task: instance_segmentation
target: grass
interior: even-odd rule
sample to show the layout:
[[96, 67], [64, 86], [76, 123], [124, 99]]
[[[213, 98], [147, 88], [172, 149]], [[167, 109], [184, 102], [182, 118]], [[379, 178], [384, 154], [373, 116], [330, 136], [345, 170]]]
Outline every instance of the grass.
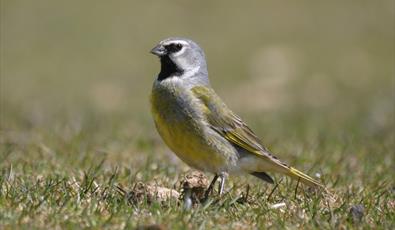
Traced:
[[[136, 182], [155, 183], [160, 186], [178, 189], [178, 184], [187, 168], [181, 162], [169, 160], [169, 154], [157, 137], [141, 139], [132, 144], [128, 143], [125, 134], [119, 134], [119, 128], [114, 128], [114, 133], [106, 133], [107, 128], [93, 127], [82, 128], [71, 137], [60, 136], [40, 131], [42, 141], [28, 141], [31, 143], [13, 143], [9, 140], [2, 144], [0, 214], [1, 224], [7, 228], [53, 228], [57, 227], [68, 228], [127, 228], [150, 224], [159, 224], [171, 228], [248, 228], [255, 227], [294, 228], [330, 228], [353, 227], [392, 228], [394, 223], [395, 194], [393, 180], [393, 133], [385, 133], [378, 136], [367, 136], [360, 130], [351, 137], [333, 137], [330, 132], [307, 139], [308, 134], [301, 137], [293, 137], [276, 144], [277, 151], [290, 154], [281, 154], [282, 158], [313, 175], [317, 173], [321, 174], [321, 179], [332, 192], [333, 197], [311, 191], [288, 180], [277, 176], [278, 187], [263, 183], [251, 177], [232, 177], [226, 187], [232, 190], [219, 200], [214, 196], [210, 205], [198, 205], [188, 211], [184, 211], [182, 202], [172, 199], [162, 202], [150, 202], [130, 203], [117, 190], [116, 186], [121, 185], [130, 190]], [[362, 205], [364, 209], [361, 221], [355, 221], [350, 213], [350, 209], [356, 205]], [[236, 202], [245, 193], [247, 184], [250, 188], [248, 202]], [[270, 206], [284, 202], [285, 208], [274, 209]], [[107, 136], [113, 136], [107, 143], [96, 143]], [[296, 152], [289, 151], [297, 148]]]
[[[378, 3], [347, 3], [336, 1], [318, 4], [309, 1], [280, 3], [256, 1], [250, 5], [236, 2], [196, 4], [192, 3], [145, 3], [93, 4], [19, 1], [1, 1], [0, 144], [0, 229], [53, 229], [58, 228], [127, 229], [150, 225], [171, 229], [260, 229], [264, 228], [335, 229], [395, 229], [395, 163], [394, 70], [395, 57], [394, 48], [393, 2], [389, 1]], [[180, 182], [190, 169], [172, 154], [157, 135], [149, 113], [148, 96], [154, 76], [159, 67], [157, 60], [147, 52], [159, 40], [170, 35], [183, 35], [195, 39], [206, 49], [212, 85], [229, 106], [246, 121], [263, 141], [280, 159], [322, 181], [331, 192], [332, 196], [312, 190], [274, 173], [275, 185], [266, 184], [250, 176], [230, 176], [226, 187], [229, 191], [222, 197], [213, 196], [206, 202], [185, 211], [182, 200], [172, 199], [161, 201], [144, 198], [132, 203], [129, 197], [138, 182], [181, 191]]]

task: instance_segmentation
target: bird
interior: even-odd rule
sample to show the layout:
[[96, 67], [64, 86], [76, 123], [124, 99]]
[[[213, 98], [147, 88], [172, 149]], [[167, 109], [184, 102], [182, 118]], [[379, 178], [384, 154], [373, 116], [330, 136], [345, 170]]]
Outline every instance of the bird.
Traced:
[[238, 115], [232, 112], [212, 88], [209, 81], [206, 59], [203, 49], [195, 42], [189, 39], [180, 37], [170, 37], [159, 42], [150, 52], [160, 58], [160, 71], [154, 81], [150, 97], [151, 112], [157, 131], [167, 146], [183, 161], [191, 167], [201, 171], [213, 173], [214, 177], [207, 190], [206, 195], [211, 192], [216, 182], [220, 177], [219, 190], [219, 195], [223, 195], [225, 182], [229, 175], [236, 175], [244, 173], [250, 174], [273, 185], [274, 181], [268, 173], [279, 173], [287, 176], [311, 187], [324, 187], [321, 183], [302, 172], [286, 164], [269, 151], [257, 136]]

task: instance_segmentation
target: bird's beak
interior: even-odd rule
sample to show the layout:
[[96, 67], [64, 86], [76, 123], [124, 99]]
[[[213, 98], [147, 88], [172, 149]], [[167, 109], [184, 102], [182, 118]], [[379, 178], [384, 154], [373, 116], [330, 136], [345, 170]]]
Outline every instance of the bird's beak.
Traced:
[[167, 53], [165, 47], [163, 45], [159, 44], [153, 48], [150, 52], [151, 53], [155, 55], [160, 57], [161, 56], [167, 55], [165, 54]]

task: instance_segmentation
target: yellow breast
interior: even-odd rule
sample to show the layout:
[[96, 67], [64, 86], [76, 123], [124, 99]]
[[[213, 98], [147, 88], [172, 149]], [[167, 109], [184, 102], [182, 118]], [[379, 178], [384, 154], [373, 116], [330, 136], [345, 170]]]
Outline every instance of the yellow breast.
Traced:
[[191, 93], [177, 86], [167, 87], [154, 86], [151, 96], [151, 109], [155, 124], [160, 135], [164, 141], [175, 154], [186, 163], [191, 166], [200, 170], [207, 171], [216, 172], [226, 164], [226, 158], [215, 146], [215, 140], [205, 132], [205, 123], [203, 115], [199, 109], [201, 105], [199, 101], [193, 97]]

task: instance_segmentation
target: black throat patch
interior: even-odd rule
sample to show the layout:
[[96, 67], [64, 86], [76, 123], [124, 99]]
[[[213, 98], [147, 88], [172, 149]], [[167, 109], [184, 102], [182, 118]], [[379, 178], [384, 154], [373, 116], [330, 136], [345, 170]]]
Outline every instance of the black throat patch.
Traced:
[[182, 75], [184, 71], [177, 66], [167, 55], [160, 58], [161, 66], [161, 70], [159, 74], [157, 79], [160, 81], [161, 81], [171, 76], [180, 76]]

